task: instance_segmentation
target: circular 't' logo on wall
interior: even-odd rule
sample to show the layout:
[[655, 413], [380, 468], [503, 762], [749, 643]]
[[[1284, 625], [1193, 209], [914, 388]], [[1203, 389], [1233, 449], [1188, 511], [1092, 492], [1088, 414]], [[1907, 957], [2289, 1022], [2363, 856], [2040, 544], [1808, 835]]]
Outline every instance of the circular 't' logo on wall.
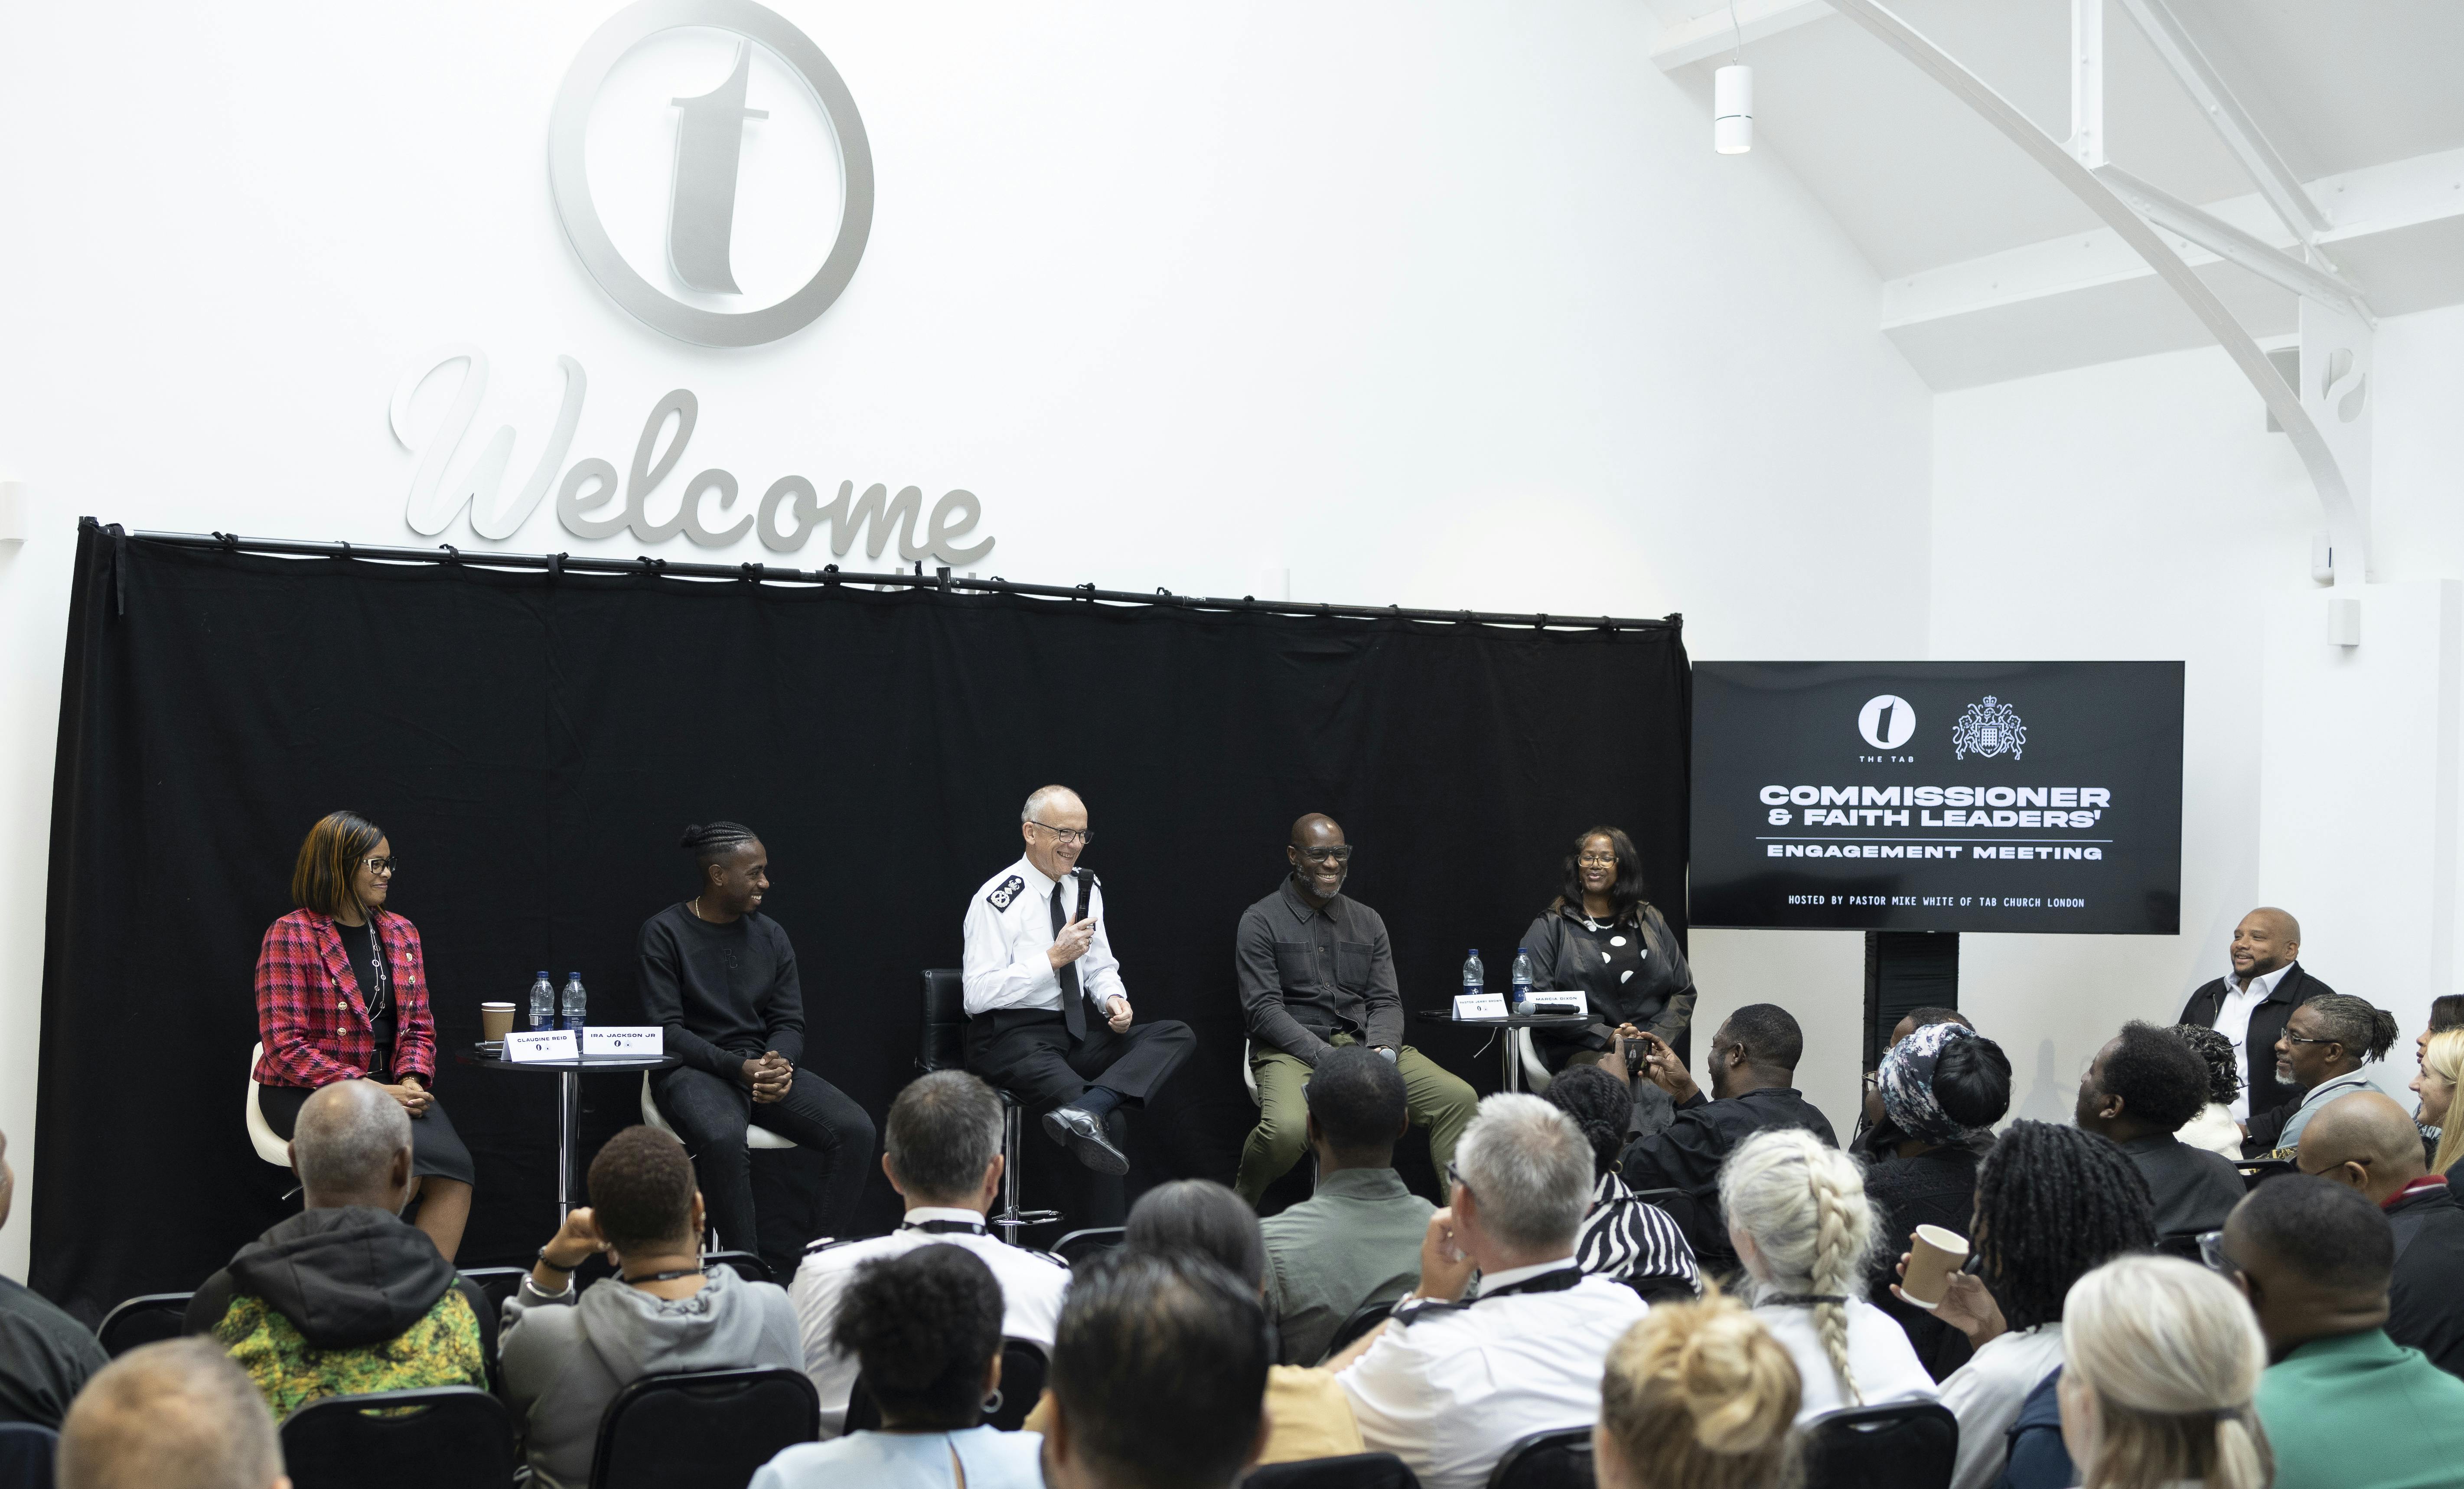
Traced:
[[[868, 139], [852, 97], [825, 54], [792, 23], [753, 0], [640, 0], [605, 22], [578, 53], [559, 90], [550, 122], [550, 186], [565, 233], [588, 273], [620, 306], [649, 326], [680, 340], [712, 346], [750, 346], [776, 341], [810, 323], [833, 303], [852, 278], [869, 237], [875, 188]], [[592, 107], [610, 73], [637, 46], [659, 33], [682, 28], [715, 28], [766, 50], [804, 83], [835, 137], [845, 188], [837, 235], [819, 270], [782, 300], [755, 311], [733, 312], [697, 307], [656, 288], [628, 263], [610, 235], [592, 198], [585, 163], [585, 139]], [[744, 121], [766, 114], [745, 107], [750, 54], [740, 46], [735, 71], [719, 87], [699, 97], [674, 100], [678, 114], [667, 253], [679, 280], [691, 289], [717, 294], [738, 293], [729, 259]]]
[[1866, 700], [1859, 712], [1858, 722], [1859, 731], [1867, 744], [1877, 749], [1893, 750], [1902, 746], [1913, 736], [1917, 722], [1915, 712], [1906, 700], [1895, 695], [1881, 695]]

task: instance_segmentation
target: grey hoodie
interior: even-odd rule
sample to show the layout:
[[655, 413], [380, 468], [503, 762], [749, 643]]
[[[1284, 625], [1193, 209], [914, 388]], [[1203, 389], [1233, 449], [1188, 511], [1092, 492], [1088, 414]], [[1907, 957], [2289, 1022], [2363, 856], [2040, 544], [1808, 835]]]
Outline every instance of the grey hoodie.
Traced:
[[748, 1282], [722, 1266], [710, 1273], [703, 1288], [684, 1300], [667, 1300], [610, 1278], [583, 1290], [578, 1302], [540, 1296], [527, 1281], [503, 1305], [500, 1374], [536, 1479], [551, 1489], [581, 1489], [588, 1483], [597, 1434], [606, 1408], [624, 1386], [644, 1375], [765, 1366], [803, 1367], [798, 1319], [784, 1290], [771, 1283]]

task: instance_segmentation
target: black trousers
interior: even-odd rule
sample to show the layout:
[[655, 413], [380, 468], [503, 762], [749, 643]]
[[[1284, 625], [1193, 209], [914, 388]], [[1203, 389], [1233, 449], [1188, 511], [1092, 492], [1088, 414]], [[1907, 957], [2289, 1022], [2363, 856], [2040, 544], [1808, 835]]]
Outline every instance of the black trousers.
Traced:
[[[413, 1175], [433, 1176], [475, 1186], [475, 1167], [470, 1151], [453, 1125], [442, 1102], [432, 1100], [427, 1112], [410, 1122], [413, 1140]], [[259, 1089], [259, 1108], [269, 1128], [287, 1141], [293, 1137], [298, 1116], [311, 1090], [264, 1084]]]
[[859, 1104], [810, 1070], [797, 1069], [788, 1093], [776, 1102], [756, 1105], [744, 1085], [687, 1065], [652, 1076], [652, 1099], [691, 1153], [706, 1206], [707, 1223], [726, 1248], [758, 1252], [759, 1247], [746, 1132], [749, 1124], [761, 1126], [819, 1155], [825, 1167], [819, 1213], [820, 1235], [848, 1236], [858, 1202], [876, 1155], [876, 1125]]
[[1090, 1084], [1103, 1084], [1131, 1104], [1141, 1104], [1195, 1052], [1195, 1035], [1186, 1024], [1170, 1019], [1133, 1025], [1119, 1034], [1090, 1012], [1087, 1037], [1073, 1044], [1061, 1012], [1053, 1011], [1004, 1010], [970, 1018], [961, 1030], [969, 1069], [999, 1088], [1011, 1091], [1038, 1114], [1075, 1102]]

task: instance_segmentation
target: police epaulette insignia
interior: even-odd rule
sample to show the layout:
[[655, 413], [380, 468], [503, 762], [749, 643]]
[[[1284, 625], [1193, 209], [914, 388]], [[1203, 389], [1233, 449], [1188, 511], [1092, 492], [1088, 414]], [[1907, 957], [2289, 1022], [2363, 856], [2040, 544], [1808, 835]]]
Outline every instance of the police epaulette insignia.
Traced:
[[1024, 887], [1023, 876], [1012, 875], [992, 890], [985, 901], [998, 911], [1005, 911]]

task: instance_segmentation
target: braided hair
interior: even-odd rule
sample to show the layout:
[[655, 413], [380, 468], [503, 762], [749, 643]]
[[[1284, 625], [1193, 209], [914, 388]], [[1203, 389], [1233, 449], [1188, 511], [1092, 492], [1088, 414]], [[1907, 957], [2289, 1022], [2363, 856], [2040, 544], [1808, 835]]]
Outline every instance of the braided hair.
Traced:
[[724, 863], [741, 845], [759, 840], [751, 828], [736, 822], [718, 821], [704, 825], [689, 825], [683, 830], [679, 846], [695, 859], [697, 877], [706, 881], [708, 866]]
[[2208, 1067], [2209, 1099], [2213, 1103], [2230, 1105], [2240, 1094], [2242, 1079], [2237, 1054], [2230, 1037], [2208, 1026], [2185, 1024], [2173, 1026], [2171, 1032], [2182, 1038], [2201, 1057]]
[[1763, 1274], [1752, 1278], [1749, 1290], [1760, 1300], [1810, 1297], [1818, 1336], [1845, 1398], [1854, 1405], [1863, 1401], [1849, 1364], [1846, 1299], [1861, 1294], [1870, 1257], [1879, 1240], [1880, 1221], [1855, 1160], [1803, 1129], [1787, 1128], [1759, 1131], [1739, 1146], [1722, 1167], [1719, 1201], [1729, 1224], [1750, 1238]]
[[1975, 1201], [1974, 1245], [1980, 1271], [2013, 1331], [2061, 1320], [2065, 1296], [2079, 1278], [2118, 1255], [2152, 1247], [2156, 1237], [2149, 1189], [2136, 1167], [2115, 1143], [2074, 1127], [2023, 1120], [2010, 1123], [1979, 1168]]
[[2329, 993], [2307, 998], [2302, 1006], [2314, 1011], [2329, 1036], [2341, 1044], [2357, 1066], [2385, 1057], [2399, 1033], [2394, 1015], [2357, 996]]
[[1542, 1098], [1567, 1114], [1582, 1131], [1594, 1153], [1594, 1179], [1609, 1171], [1619, 1158], [1633, 1106], [1633, 1095], [1627, 1083], [1597, 1064], [1573, 1064], [1553, 1078]]

